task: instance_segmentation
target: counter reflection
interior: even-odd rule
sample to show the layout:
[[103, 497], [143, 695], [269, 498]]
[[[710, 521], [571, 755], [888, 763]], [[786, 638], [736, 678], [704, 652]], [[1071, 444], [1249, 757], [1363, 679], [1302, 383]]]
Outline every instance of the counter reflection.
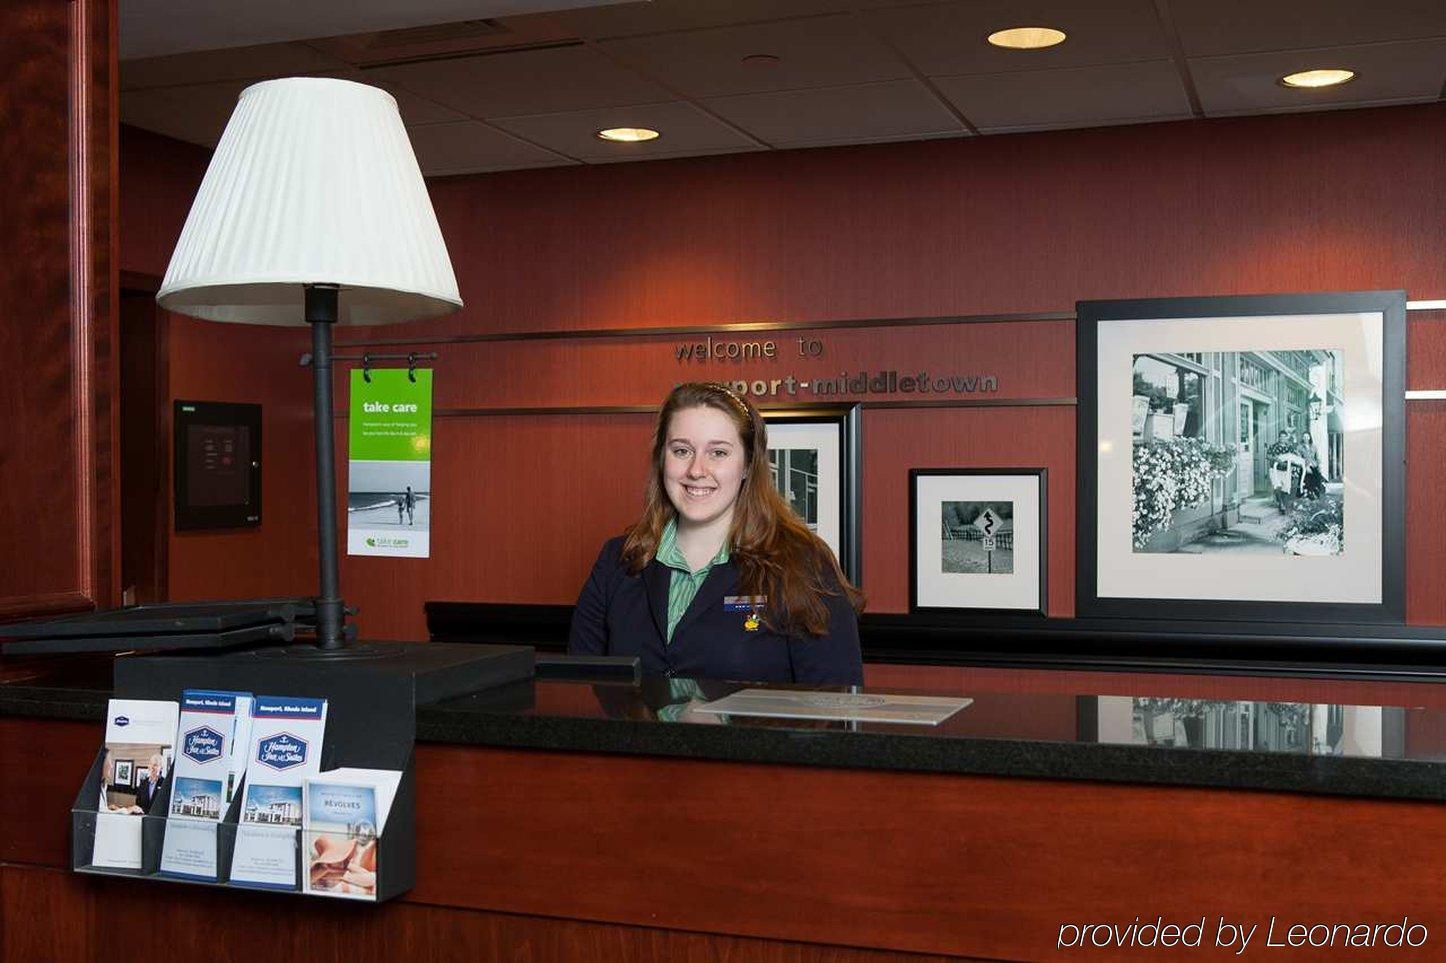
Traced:
[[1389, 707], [1266, 701], [1214, 700], [1190, 698], [1101, 696], [1097, 698], [1097, 741], [1104, 743], [1174, 748], [1239, 750], [1360, 757], [1400, 757], [1405, 710]]

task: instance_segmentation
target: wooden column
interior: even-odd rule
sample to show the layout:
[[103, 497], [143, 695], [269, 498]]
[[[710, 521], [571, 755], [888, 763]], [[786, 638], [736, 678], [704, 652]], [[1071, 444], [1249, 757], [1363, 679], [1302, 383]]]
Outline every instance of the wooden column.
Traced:
[[117, 277], [115, 270], [117, 111], [114, 0], [12, 0], [0, 6], [0, 121], [7, 133], [0, 165], [0, 356], [6, 360], [0, 383], [0, 503], [0, 619], [111, 606], [116, 602], [117, 556], [114, 373]]

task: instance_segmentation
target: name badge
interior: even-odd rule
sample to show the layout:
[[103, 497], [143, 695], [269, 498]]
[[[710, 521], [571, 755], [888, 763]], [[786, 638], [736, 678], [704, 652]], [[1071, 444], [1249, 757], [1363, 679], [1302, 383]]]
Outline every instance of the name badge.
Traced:
[[765, 605], [767, 600], [767, 596], [725, 596], [723, 602], [724, 612], [750, 612]]

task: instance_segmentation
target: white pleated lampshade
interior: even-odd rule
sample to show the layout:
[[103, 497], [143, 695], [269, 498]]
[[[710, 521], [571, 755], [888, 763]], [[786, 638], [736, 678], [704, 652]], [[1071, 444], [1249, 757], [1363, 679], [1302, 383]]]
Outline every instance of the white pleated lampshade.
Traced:
[[244, 90], [217, 147], [177, 243], [157, 298], [163, 308], [206, 320], [285, 325], [302, 325], [305, 284], [339, 285], [338, 323], [367, 325], [438, 316], [462, 306], [453, 270], [427, 191], [393, 97], [379, 88], [338, 79], [289, 78], [258, 83]]

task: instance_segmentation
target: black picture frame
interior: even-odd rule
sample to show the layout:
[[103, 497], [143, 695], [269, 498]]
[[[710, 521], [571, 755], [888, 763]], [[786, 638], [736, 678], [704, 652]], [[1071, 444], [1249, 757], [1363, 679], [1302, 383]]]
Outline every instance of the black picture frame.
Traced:
[[[1405, 430], [1406, 296], [1404, 290], [1331, 293], [1227, 296], [1088, 301], [1077, 302], [1076, 350], [1077, 364], [1077, 441], [1076, 612], [1080, 618], [1111, 618], [1365, 624], [1402, 624], [1405, 616]], [[1102, 322], [1184, 319], [1202, 320], [1375, 313], [1381, 317], [1381, 493], [1381, 594], [1379, 602], [1348, 602], [1236, 599], [1216, 597], [1181, 598], [1103, 596], [1099, 595], [1100, 549], [1098, 542], [1100, 495], [1099, 329]]]
[[843, 573], [856, 587], [862, 584], [863, 573], [860, 528], [862, 503], [861, 486], [862, 471], [861, 452], [861, 404], [855, 403], [846, 405], [759, 409], [767, 426], [812, 424], [834, 426], [838, 432], [840, 451], [839, 501], [840, 511], [839, 527], [840, 539], [837, 555]]
[[[955, 620], [971, 621], [982, 615], [1002, 616], [1011, 622], [1037, 623], [1048, 616], [1048, 560], [1049, 556], [1048, 519], [1048, 470], [1043, 467], [972, 467], [968, 468], [912, 468], [908, 475], [909, 523], [909, 615], [931, 616], [930, 623], [945, 624]], [[972, 477], [1029, 476], [1037, 478], [1038, 498], [1038, 604], [1035, 608], [944, 606], [921, 605], [919, 601], [919, 555], [918, 532], [919, 511], [918, 480], [922, 477]]]
[[[174, 526], [177, 531], [260, 527], [262, 519], [262, 406], [258, 404], [177, 400], [173, 404], [173, 462]], [[208, 456], [202, 449], [205, 445], [244, 445], [245, 453], [225, 479], [208, 486], [192, 476], [205, 468]]]

